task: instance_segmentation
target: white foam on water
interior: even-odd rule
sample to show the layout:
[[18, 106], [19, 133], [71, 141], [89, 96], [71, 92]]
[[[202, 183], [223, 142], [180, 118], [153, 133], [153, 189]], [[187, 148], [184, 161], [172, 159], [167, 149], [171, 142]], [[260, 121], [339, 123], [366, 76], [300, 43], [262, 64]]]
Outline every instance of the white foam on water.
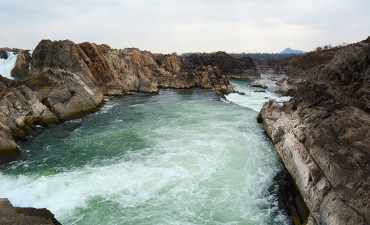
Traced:
[[[281, 167], [277, 156], [259, 124], [255, 123], [255, 112], [230, 104], [225, 104], [215, 99], [178, 100], [189, 96], [173, 95], [165, 98], [159, 95], [153, 97], [156, 101], [137, 104], [133, 107], [122, 106], [113, 100], [109, 104], [105, 113], [97, 113], [85, 119], [81, 128], [75, 129], [62, 140], [53, 140], [41, 151], [70, 151], [74, 149], [60, 149], [62, 145], [55, 142], [74, 143], [63, 147], [78, 148], [87, 155], [92, 154], [88, 145], [97, 146], [102, 144], [102, 151], [116, 149], [120, 153], [113, 157], [91, 161], [84, 165], [78, 165], [78, 155], [65, 162], [76, 166], [62, 172], [46, 174], [48, 168], [43, 170], [20, 175], [0, 173], [0, 189], [1, 197], [6, 197], [16, 206], [49, 208], [63, 224], [224, 224], [285, 224], [285, 217], [274, 204], [274, 199], [266, 192], [274, 176]], [[137, 149], [127, 148], [135, 141], [136, 133], [146, 145]], [[120, 140], [129, 131], [134, 134], [131, 139]], [[110, 137], [115, 145], [104, 146], [104, 141]], [[47, 159], [40, 159], [40, 164], [48, 163]], [[103, 121], [99, 121], [102, 116], [107, 118]], [[18, 168], [26, 165], [19, 163]]]
[[0, 59], [0, 75], [1, 75], [9, 79], [15, 79], [11, 76], [11, 72], [12, 70], [15, 66], [17, 56], [18, 55], [13, 52], [7, 51], [8, 57], [7, 59]]
[[[270, 74], [262, 74], [261, 79], [249, 83], [253, 83], [266, 84], [268, 87], [268, 89], [263, 89], [255, 87], [250, 87], [246, 82], [242, 82], [235, 80], [230, 82], [238, 92], [239, 91], [245, 93], [245, 96], [237, 93], [232, 93], [227, 95], [226, 98], [229, 101], [241, 106], [250, 108], [255, 111], [259, 112], [265, 102], [269, 101], [270, 99], [274, 99], [281, 103], [288, 101], [292, 97], [286, 96], [282, 96], [274, 92], [278, 87], [274, 81], [269, 80], [270, 77], [274, 75]], [[284, 77], [281, 75], [277, 78], [281, 79]], [[260, 92], [264, 90], [266, 92]]]

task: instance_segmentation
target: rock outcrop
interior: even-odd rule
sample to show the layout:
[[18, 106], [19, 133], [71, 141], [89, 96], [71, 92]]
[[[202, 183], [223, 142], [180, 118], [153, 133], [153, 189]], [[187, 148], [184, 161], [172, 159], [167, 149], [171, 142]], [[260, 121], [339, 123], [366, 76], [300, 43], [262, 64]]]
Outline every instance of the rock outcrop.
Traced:
[[0, 199], [0, 224], [7, 225], [7, 224], [12, 225], [41, 225], [39, 224], [46, 225], [61, 225], [54, 217], [54, 216], [49, 210], [45, 209], [25, 208], [15, 207], [6, 199]]
[[[269, 136], [276, 148], [281, 158], [301, 193], [310, 211], [309, 224], [370, 224], [370, 205], [369, 201], [370, 181], [370, 44], [370, 36], [367, 40], [338, 49], [327, 63], [316, 65], [312, 69], [304, 68], [295, 73], [294, 78], [301, 80], [296, 84], [297, 90], [296, 96], [282, 106], [275, 101], [271, 101], [265, 104], [260, 113], [260, 117]], [[300, 60], [304, 61], [304, 57]]]
[[[30, 60], [27, 57], [28, 51], [21, 51], [17, 59], [17, 65], [13, 73], [21, 76], [24, 81], [11, 80], [0, 77], [0, 153], [18, 155], [14, 139], [22, 138], [31, 130], [38, 127], [65, 121], [96, 109], [104, 102], [104, 95], [121, 95], [133, 92], [158, 93], [159, 88], [182, 88], [201, 87], [214, 89], [217, 94], [223, 95], [234, 91], [227, 78], [217, 66], [209, 65], [194, 65], [190, 68], [188, 59], [180, 57], [175, 54], [169, 55], [154, 54], [134, 48], [115, 50], [106, 45], [99, 45], [92, 43], [87, 43], [76, 44], [69, 40], [59, 41], [42, 40], [35, 49]], [[0, 159], [4, 159], [4, 155], [0, 155]]]
[[0, 49], [0, 59], [7, 59], [8, 58], [8, 54], [6, 50], [4, 49]]
[[29, 70], [30, 63], [31, 57], [29, 51], [22, 50], [17, 56], [15, 67], [13, 68], [11, 72], [11, 76], [19, 80], [25, 80], [27, 77]]

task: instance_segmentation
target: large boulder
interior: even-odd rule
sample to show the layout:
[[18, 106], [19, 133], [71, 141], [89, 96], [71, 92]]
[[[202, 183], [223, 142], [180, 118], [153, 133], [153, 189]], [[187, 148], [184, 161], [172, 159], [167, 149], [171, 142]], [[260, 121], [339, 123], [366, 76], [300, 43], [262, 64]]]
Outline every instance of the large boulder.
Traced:
[[[90, 70], [84, 62], [80, 55], [80, 47], [71, 41], [60, 41], [52, 42], [48, 40], [44, 40], [39, 43], [32, 55], [30, 77], [25, 84], [38, 93], [39, 97], [46, 106], [57, 116], [59, 120], [67, 120], [78, 116], [84, 113], [97, 109], [103, 101], [103, 93], [94, 80]], [[69, 93], [60, 98], [60, 93]]]
[[16, 87], [11, 89], [5, 94], [4, 94], [0, 100], [0, 123], [1, 123], [10, 129], [13, 137], [20, 138], [24, 136], [29, 130], [33, 128], [37, 125], [45, 125], [59, 122], [54, 114], [41, 102], [36, 93], [27, 87], [23, 85]]
[[11, 76], [19, 80], [25, 80], [27, 77], [29, 70], [29, 69], [31, 58], [29, 51], [21, 51], [17, 56], [15, 66], [12, 70], [11, 72]]
[[6, 163], [7, 162], [12, 161], [18, 157], [17, 146], [13, 138], [10, 130], [9, 127], [6, 126], [0, 122], [0, 164]]
[[311, 69], [306, 68], [300, 76], [301, 81], [297, 86], [296, 96], [282, 106], [274, 101], [267, 102], [261, 110], [260, 115], [268, 135], [274, 144], [281, 158], [300, 191], [311, 213], [312, 221], [318, 224], [370, 224], [370, 205], [368, 200], [370, 183], [370, 165], [370, 107], [370, 43], [363, 41], [337, 50], [331, 60], [326, 65], [319, 65]]

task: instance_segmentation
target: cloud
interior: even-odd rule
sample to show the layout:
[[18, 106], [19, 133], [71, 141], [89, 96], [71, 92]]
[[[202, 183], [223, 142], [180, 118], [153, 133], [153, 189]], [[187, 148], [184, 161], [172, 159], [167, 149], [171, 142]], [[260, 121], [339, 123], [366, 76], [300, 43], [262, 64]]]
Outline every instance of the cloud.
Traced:
[[339, 1], [329, 0], [324, 1], [314, 0], [310, 1], [296, 0], [174, 0], [110, 0], [106, 1], [98, 0], [66, 0], [62, 1], [52, 0], [36, 0], [30, 1], [12, 0], [0, 0], [0, 26], [2, 30], [2, 45], [11, 47], [34, 48], [41, 39], [50, 39], [54, 40], [69, 39], [78, 42], [88, 41], [108, 44], [115, 48], [136, 47], [156, 52], [170, 53], [171, 52], [208, 51], [224, 50], [229, 52], [256, 51], [277, 52], [288, 46], [305, 50], [311, 50], [318, 45], [330, 43], [353, 42], [366, 38], [370, 29], [370, 16], [367, 11], [370, 7], [370, 2], [366, 0]]

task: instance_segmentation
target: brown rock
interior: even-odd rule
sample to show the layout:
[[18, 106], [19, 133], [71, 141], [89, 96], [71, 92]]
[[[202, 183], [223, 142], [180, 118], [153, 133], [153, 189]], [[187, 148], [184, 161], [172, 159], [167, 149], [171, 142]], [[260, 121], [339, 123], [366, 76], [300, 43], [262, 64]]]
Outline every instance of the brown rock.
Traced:
[[11, 76], [19, 80], [25, 80], [27, 77], [29, 70], [30, 63], [31, 57], [29, 53], [29, 51], [21, 51], [17, 56], [15, 67], [13, 68], [11, 72]]
[[179, 72], [182, 65], [180, 59], [176, 54], [172, 54], [171, 56], [165, 58], [163, 65], [163, 66], [165, 69], [174, 73], [178, 73]]
[[269, 88], [268, 87], [268, 86], [264, 84], [254, 83], [249, 86], [253, 87], [257, 87], [265, 89]]
[[36, 93], [31, 90], [27, 87], [22, 85], [8, 90], [0, 99], [0, 123], [1, 123], [9, 128], [13, 137], [19, 138], [24, 136], [28, 130], [39, 124], [44, 125], [58, 122], [58, 120], [52, 112], [44, 105], [40, 101]]
[[[67, 120], [78, 116], [82, 114], [96, 109], [103, 101], [103, 95], [100, 88], [95, 84], [97, 83], [88, 67], [80, 56], [81, 51], [79, 46], [70, 41], [63, 41], [53, 42], [47, 41], [41, 41], [34, 51], [31, 63], [32, 65], [31, 78], [26, 82], [33, 90], [38, 92], [39, 96], [47, 105], [54, 114], [61, 120]], [[65, 96], [61, 95], [68, 94]]]
[[10, 128], [6, 126], [0, 122], [0, 164], [10, 162], [8, 161], [12, 161], [18, 158], [17, 146], [11, 134]]
[[56, 220], [54, 216], [50, 211], [46, 209], [24, 208], [15, 207], [6, 199], [0, 199], [0, 223], [5, 225], [9, 224], [24, 225], [41, 225], [39, 224], [48, 225], [60, 225], [60, 223]]

